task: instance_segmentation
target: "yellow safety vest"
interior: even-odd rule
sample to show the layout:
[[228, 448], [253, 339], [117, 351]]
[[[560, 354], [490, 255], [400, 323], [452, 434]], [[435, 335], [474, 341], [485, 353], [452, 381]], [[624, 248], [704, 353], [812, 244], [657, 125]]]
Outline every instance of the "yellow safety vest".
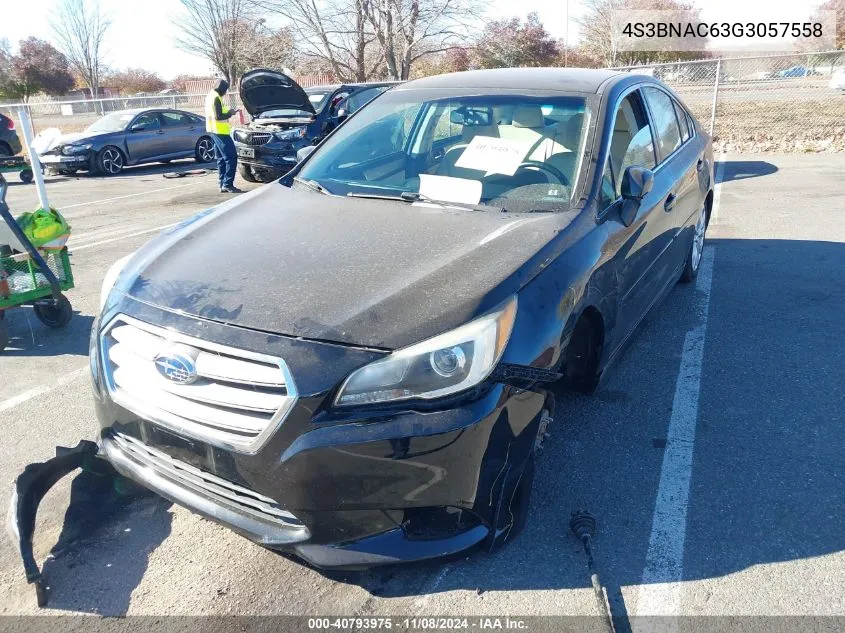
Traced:
[[212, 90], [206, 95], [205, 105], [206, 132], [222, 135], [230, 135], [230, 125], [228, 120], [217, 120], [216, 113], [215, 102], [220, 100], [221, 106], [221, 111], [225, 114], [231, 110], [224, 105], [221, 97], [216, 91]]

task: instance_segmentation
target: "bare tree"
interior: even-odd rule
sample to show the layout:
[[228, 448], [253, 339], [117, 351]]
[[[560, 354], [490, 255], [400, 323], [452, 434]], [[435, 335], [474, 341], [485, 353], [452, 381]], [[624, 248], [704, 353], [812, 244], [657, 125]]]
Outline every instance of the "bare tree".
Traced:
[[257, 21], [255, 0], [180, 0], [188, 15], [174, 22], [181, 33], [175, 42], [183, 50], [208, 59], [233, 85], [245, 69], [243, 57], [244, 46], [242, 38]]
[[375, 36], [367, 27], [366, 11], [370, 0], [326, 0], [322, 3], [315, 0], [261, 0], [262, 7], [284, 18], [295, 35], [301, 52], [306, 58], [308, 65], [326, 66], [339, 81], [365, 81], [378, 74], [382, 63], [381, 55], [374, 48]]
[[103, 43], [108, 29], [111, 23], [109, 19], [100, 9], [98, 0], [61, 0], [55, 10], [51, 24], [60, 49], [67, 59], [70, 66], [83, 80], [89, 89], [93, 99], [99, 96], [100, 80], [104, 65], [104, 57]]
[[380, 45], [382, 53], [390, 78], [397, 80], [408, 79], [414, 62], [426, 56], [465, 45], [476, 29], [482, 13], [481, 4], [475, 0], [369, 0], [365, 5], [366, 16]]

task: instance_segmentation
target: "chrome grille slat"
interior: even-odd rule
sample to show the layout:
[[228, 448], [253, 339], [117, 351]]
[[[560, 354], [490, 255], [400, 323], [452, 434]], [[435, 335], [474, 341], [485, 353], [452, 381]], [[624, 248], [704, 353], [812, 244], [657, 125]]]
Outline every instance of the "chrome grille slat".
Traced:
[[274, 500], [253, 490], [238, 485], [172, 457], [161, 451], [147, 445], [132, 437], [117, 433], [112, 436], [113, 441], [122, 449], [134, 456], [136, 460], [215, 496], [231, 501], [240, 506], [293, 526], [302, 526], [302, 522], [291, 513], [283, 508]]
[[[110, 394], [116, 403], [146, 419], [181, 433], [222, 447], [245, 452], [255, 452], [283, 420], [296, 401], [296, 391], [286, 366], [281, 360], [267, 355], [231, 348], [191, 337], [119, 315], [101, 333], [104, 374]], [[183, 384], [169, 380], [160, 374], [155, 362], [159, 354], [167, 355], [170, 347], [178, 344], [181, 350], [186, 346], [193, 350], [190, 354], [195, 357], [196, 379], [194, 383]]]

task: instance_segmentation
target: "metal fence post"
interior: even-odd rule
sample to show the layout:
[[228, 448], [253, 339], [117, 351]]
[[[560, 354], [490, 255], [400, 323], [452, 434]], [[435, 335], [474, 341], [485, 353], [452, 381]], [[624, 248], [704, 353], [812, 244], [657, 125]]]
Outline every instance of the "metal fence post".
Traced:
[[721, 58], [718, 58], [716, 65], [716, 73], [713, 92], [711, 111], [710, 136], [713, 137], [714, 132], [718, 91], [720, 80], [721, 62]]

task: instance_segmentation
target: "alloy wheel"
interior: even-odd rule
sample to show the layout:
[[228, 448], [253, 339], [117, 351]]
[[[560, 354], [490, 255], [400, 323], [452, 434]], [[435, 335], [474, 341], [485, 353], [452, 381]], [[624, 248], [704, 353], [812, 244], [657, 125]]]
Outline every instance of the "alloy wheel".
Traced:
[[103, 152], [101, 160], [103, 171], [110, 175], [114, 175], [120, 172], [123, 167], [123, 158], [120, 152], [114, 148], [105, 148]]
[[210, 162], [214, 160], [214, 150], [211, 140], [204, 138], [198, 142], [197, 149], [198, 154], [202, 162]]
[[697, 270], [699, 266], [703, 252], [706, 228], [706, 210], [702, 209], [701, 213], [695, 227], [695, 233], [692, 248], [692, 254], [691, 263], [693, 270]]

